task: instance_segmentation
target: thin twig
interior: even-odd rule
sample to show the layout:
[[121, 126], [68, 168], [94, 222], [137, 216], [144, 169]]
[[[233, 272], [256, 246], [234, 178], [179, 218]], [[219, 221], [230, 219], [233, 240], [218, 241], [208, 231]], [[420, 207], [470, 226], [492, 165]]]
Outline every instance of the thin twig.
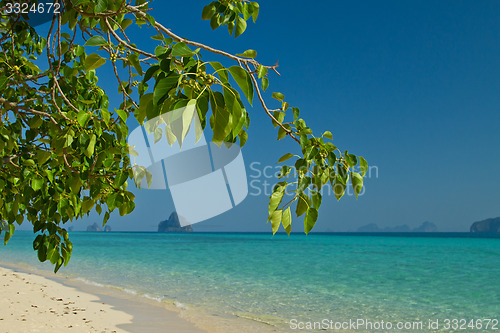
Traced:
[[[293, 139], [300, 144], [300, 142], [295, 136], [292, 131], [288, 129], [280, 122], [276, 119], [268, 108], [263, 98], [259, 88], [258, 83], [254, 76], [255, 75], [250, 75], [251, 78], [257, 92], [258, 98], [260, 101], [262, 106], [269, 117], [284, 130], [286, 134], [290, 136]], [[247, 63], [245, 63], [245, 65], [247, 69], [247, 71], [251, 71]]]

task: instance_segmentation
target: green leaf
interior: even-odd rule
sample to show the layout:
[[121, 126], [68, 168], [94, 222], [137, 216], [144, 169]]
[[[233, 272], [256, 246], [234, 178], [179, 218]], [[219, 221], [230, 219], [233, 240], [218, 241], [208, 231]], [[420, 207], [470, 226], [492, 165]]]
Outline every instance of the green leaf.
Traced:
[[244, 33], [245, 29], [246, 31], [247, 24], [245, 20], [239, 16], [238, 16], [236, 20], [235, 29], [235, 38], [239, 36]]
[[327, 131], [323, 133], [323, 137], [327, 138], [328, 139], [333, 140], [333, 136], [331, 132], [329, 131]]
[[122, 28], [125, 29], [133, 23], [133, 20], [126, 18], [127, 19], [123, 19], [123, 21], [121, 23]]
[[281, 126], [278, 130], [278, 135], [277, 139], [278, 141], [281, 140], [286, 137], [286, 132]]
[[133, 53], [128, 56], [129, 61], [136, 70], [138, 74], [142, 76], [143, 74], [142, 68], [139, 60], [139, 56], [137, 54]]
[[[158, 143], [162, 138], [163, 134], [163, 132], [162, 128], [158, 127], [156, 127], [154, 131], [154, 143]], [[181, 140], [183, 139], [181, 138], [180, 138]]]
[[282, 210], [280, 209], [281, 210], [276, 210], [272, 212], [271, 219], [270, 217], [273, 233], [273, 235], [277, 232], [281, 223], [282, 217]]
[[227, 109], [220, 107], [216, 107], [215, 111], [213, 115], [214, 116], [213, 135], [213, 142], [217, 143], [221, 143], [226, 138], [230, 131], [228, 124], [229, 124], [229, 114]]
[[317, 191], [313, 191], [312, 194], [312, 199], [313, 207], [317, 209], [321, 206], [322, 198], [322, 197], [321, 193]]
[[180, 42], [176, 44], [175, 44], [172, 49], [172, 56], [177, 57], [191, 57], [199, 52], [199, 48], [194, 51], [189, 48], [184, 42]]
[[88, 197], [85, 197], [82, 202], [81, 210], [84, 214], [89, 212], [92, 208], [94, 205], [94, 203], [92, 199]]
[[265, 91], [266, 91], [269, 85], [269, 81], [267, 77], [263, 77], [261, 82], [261, 86], [264, 92]]
[[282, 216], [282, 220], [281, 222], [287, 234], [290, 235], [291, 229], [291, 210], [289, 206], [284, 212]]
[[220, 21], [221, 17], [219, 14], [215, 14], [211, 19], [210, 21], [210, 25], [212, 29], [213, 30], [217, 29], [220, 25]]
[[300, 111], [299, 108], [295, 107], [292, 107], [293, 114], [294, 120], [297, 120], [298, 119], [300, 115]]
[[128, 177], [128, 171], [121, 171], [115, 178], [115, 182], [114, 182], [116, 186], [120, 187], [121, 186], [127, 181]]
[[337, 158], [334, 152], [332, 150], [330, 153], [329, 151], [327, 158], [330, 165], [331, 166], [332, 166], [336, 163], [337, 159]]
[[267, 68], [262, 65], [259, 65], [258, 70], [258, 78], [260, 79], [264, 77], [267, 73]]
[[[165, 46], [158, 45], [155, 49], [155, 51], [154, 52], [157, 57], [161, 57], [163, 54], [167, 53], [170, 49], [167, 47], [163, 47]], [[154, 65], [157, 66], [159, 65]], [[152, 67], [154, 67], [153, 65]]]
[[254, 91], [252, 81], [248, 72], [242, 68], [238, 66], [231, 66], [228, 70], [246, 97], [251, 106], [252, 104]]
[[27, 62], [26, 65], [27, 66], [33, 71], [37, 74], [41, 72], [40, 68], [31, 62]]
[[238, 95], [237, 91], [231, 88], [223, 88], [224, 101], [229, 112], [232, 118], [232, 130], [233, 136], [236, 136], [241, 130], [243, 128], [246, 116], [242, 108], [238, 99]]
[[70, 182], [70, 186], [72, 193], [77, 194], [79, 193], [81, 187], [81, 183], [82, 184], [79, 176], [77, 175], [76, 175], [72, 177]]
[[53, 172], [52, 170], [51, 170], [46, 169], [45, 172], [46, 176], [47, 174], [47, 178], [52, 184], [54, 179]]
[[151, 78], [160, 67], [159, 65], [156, 65], [149, 67], [146, 72], [143, 78], [142, 82], [145, 83], [151, 79]]
[[344, 195], [346, 187], [346, 185], [343, 181], [339, 175], [338, 174], [335, 178], [335, 182], [333, 188], [335, 196], [338, 199], [336, 200], [340, 200], [343, 195]]
[[51, 152], [42, 150], [38, 150], [36, 154], [37, 156], [38, 165], [43, 165], [51, 156]]
[[238, 56], [249, 58], [253, 58], [257, 57], [257, 52], [254, 50], [250, 49], [240, 54], [235, 54]]
[[283, 162], [289, 159], [294, 156], [293, 154], [289, 153], [286, 154], [279, 158], [281, 159], [278, 160], [278, 164], [279, 163]]
[[152, 16], [148, 14], [146, 14], [146, 17], [147, 21], [152, 25], [150, 26], [154, 26], [156, 22], [153, 16]]
[[0, 77], [0, 90], [1, 90], [5, 89], [7, 80], [8, 80], [7, 76], [3, 75], [1, 76]]
[[304, 225], [305, 233], [308, 234], [313, 228], [316, 222], [318, 217], [318, 213], [316, 209], [314, 208], [309, 208], [306, 213], [304, 220]]
[[98, 0], [95, 2], [94, 13], [96, 14], [101, 13], [107, 9], [108, 5], [108, 0]]
[[154, 87], [153, 98], [153, 103], [154, 105], [158, 105], [159, 103], [167, 94], [172, 88], [176, 87], [178, 83], [179, 76], [177, 73], [173, 73], [168, 76], [158, 81], [155, 88]]
[[216, 12], [216, 8], [211, 2], [211, 4], [204, 6], [202, 13], [202, 20], [210, 20], [212, 17]]
[[248, 133], [246, 131], [242, 130], [238, 136], [238, 137], [240, 141], [240, 147], [243, 147], [245, 144], [248, 138]]
[[358, 195], [361, 191], [363, 187], [363, 178], [360, 174], [355, 172], [351, 172], [351, 181], [352, 185], [356, 198], [358, 198]]
[[273, 92], [272, 97], [273, 98], [281, 102], [284, 100], [285, 96], [281, 93], [277, 92]]
[[4, 235], [4, 244], [5, 246], [8, 242], [10, 238], [11, 238], [15, 231], [15, 225], [11, 223], [11, 224], [8, 225], [8, 230]]
[[353, 167], [357, 165], [357, 159], [356, 155], [352, 154], [348, 154], [346, 150], [345, 156], [347, 163], [350, 167]]
[[101, 108], [101, 110], [104, 122], [105, 122], [106, 126], [109, 126], [110, 116], [110, 114], [107, 108]]
[[146, 171], [145, 177], [146, 175], [147, 184], [148, 188], [150, 188], [152, 184], [153, 179], [152, 174], [150, 171]]
[[[103, 218], [103, 225], [108, 221], [110, 217], [110, 213], [107, 211], [106, 211]], [[108, 207], [109, 209], [109, 204]]]
[[269, 217], [270, 219], [273, 213], [278, 207], [281, 202], [284, 195], [284, 188], [278, 188], [277, 191], [273, 192], [273, 193], [270, 198], [269, 205]]
[[85, 151], [85, 155], [90, 158], [93, 155], [95, 147], [96, 141], [96, 135], [94, 134], [91, 135], [90, 141]]
[[278, 176], [278, 178], [282, 178], [286, 176], [291, 172], [292, 168], [290, 167], [291, 166], [283, 165]]
[[22, 164], [25, 166], [26, 166], [30, 167], [35, 165], [35, 164], [34, 160], [30, 159], [26, 159], [28, 160], [24, 160]]
[[141, 126], [142, 125], [143, 125], [146, 118], [148, 105], [152, 107], [153, 93], [147, 93], [140, 97], [139, 104], [139, 108], [135, 110], [135, 114], [134, 112], [135, 117]]
[[276, 127], [280, 125], [277, 123], [283, 123], [285, 117], [285, 113], [283, 112], [278, 111], [274, 111], [273, 113], [273, 117], [278, 121], [276, 123], [273, 119], [272, 122], [274, 127]]
[[311, 200], [308, 196], [303, 193], [300, 193], [298, 196], [296, 209], [296, 213], [297, 217], [298, 217], [304, 214], [307, 210], [312, 205]]
[[363, 157], [359, 156], [359, 160], [360, 166], [361, 175], [364, 177], [366, 174], [368, 170], [368, 164], [366, 160]]
[[121, 119], [125, 122], [126, 122], [127, 118], [127, 112], [121, 109], [115, 109], [115, 111]]
[[61, 248], [62, 259], [64, 260], [64, 265], [66, 266], [69, 261], [71, 256], [71, 252], [69, 252], [64, 245]]
[[36, 191], [40, 190], [43, 186], [44, 182], [42, 178], [33, 178], [31, 181], [31, 186], [34, 191]]
[[339, 181], [343, 183], [344, 185], [347, 184], [349, 173], [348, 175], [348, 171], [349, 167], [345, 167], [344, 165], [338, 164], [337, 165], [337, 176], [339, 177]]
[[83, 45], [88, 46], [104, 46], [108, 44], [108, 42], [101, 36], [97, 35], [92, 37]]
[[47, 257], [47, 249], [45, 244], [43, 244], [38, 248], [38, 252], [37, 253], [39, 261], [43, 262], [46, 261]]
[[253, 16], [253, 22], [255, 23], [259, 14], [259, 4], [256, 2], [250, 2], [250, 3], [253, 7], [252, 18]]
[[85, 48], [83, 46], [79, 45], [75, 46], [75, 51], [74, 49], [75, 55], [76, 56], [78, 57], [85, 53]]
[[77, 116], [77, 120], [81, 127], [86, 127], [86, 125], [91, 116], [90, 113], [89, 113], [85, 111], [80, 111]]
[[186, 136], [192, 122], [194, 118], [194, 115], [196, 110], [196, 106], [197, 100], [195, 99], [191, 99], [187, 104], [182, 114], [182, 136], [179, 140], [179, 144], [182, 145], [182, 142]]
[[220, 79], [223, 83], [227, 83], [229, 79], [227, 71], [227, 69], [218, 62], [209, 62], [210, 65], [214, 68], [218, 75]]
[[297, 188], [297, 192], [299, 193], [304, 191], [308, 188], [311, 183], [312, 179], [308, 176], [304, 176], [304, 177], [299, 178], [299, 182]]
[[105, 64], [106, 60], [100, 56], [96, 53], [91, 53], [93, 54], [88, 55], [85, 60], [85, 67], [87, 71], [89, 71], [95, 69]]
[[132, 201], [127, 201], [120, 206], [119, 209], [120, 216], [122, 216], [130, 214], [135, 208], [135, 203]]

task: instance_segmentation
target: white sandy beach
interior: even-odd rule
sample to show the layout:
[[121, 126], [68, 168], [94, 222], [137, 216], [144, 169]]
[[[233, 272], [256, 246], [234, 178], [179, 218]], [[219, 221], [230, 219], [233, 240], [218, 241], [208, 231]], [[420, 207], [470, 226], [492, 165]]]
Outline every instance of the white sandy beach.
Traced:
[[1, 288], [0, 307], [0, 327], [2, 332], [67, 332], [122, 332], [116, 325], [130, 323], [133, 316], [124, 312], [115, 310], [109, 305], [100, 302], [98, 297], [90, 294], [80, 292], [76, 289], [65, 286], [40, 276], [26, 273], [15, 272], [12, 270], [0, 267], [0, 284]]
[[159, 332], [188, 333], [247, 333], [260, 332], [264, 333], [279, 332], [276, 328], [241, 318], [227, 318], [162, 306], [153, 301], [139, 300], [133, 296], [107, 290], [83, 284], [75, 280], [63, 281], [64, 284], [38, 274], [0, 266], [0, 333], [63, 332], [87, 333], [92, 332], [106, 333], [119, 332], [155, 333]]
[[[4, 333], [49, 332], [100, 332], [185, 332], [194, 333], [203, 332], [190, 323], [178, 317], [177, 313], [159, 307], [132, 301], [121, 300], [133, 314], [125, 312], [113, 305], [105, 303], [96, 295], [79, 290], [35, 274], [19, 272], [0, 266], [0, 332]], [[152, 316], [156, 317], [156, 321], [150, 320]]]

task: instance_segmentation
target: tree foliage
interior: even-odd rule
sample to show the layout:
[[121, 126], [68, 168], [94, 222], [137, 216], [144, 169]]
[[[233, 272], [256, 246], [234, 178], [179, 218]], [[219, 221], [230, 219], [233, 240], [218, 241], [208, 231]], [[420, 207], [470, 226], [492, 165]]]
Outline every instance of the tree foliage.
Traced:
[[[30, 17], [38, 14], [42, 2], [30, 1], [28, 14], [11, 1], [1, 0], [0, 45], [0, 149], [2, 161], [0, 169], [0, 218], [6, 244], [14, 232], [16, 224], [31, 223], [36, 236], [33, 245], [40, 261], [50, 260], [56, 270], [69, 262], [73, 246], [63, 224], [83, 217], [93, 210], [102, 215], [104, 225], [114, 210], [125, 216], [134, 210], [134, 195], [127, 190], [130, 180], [138, 185], [149, 173], [143, 166], [131, 165], [129, 156], [127, 119], [134, 116], [142, 126], [147, 120], [160, 119], [153, 123], [147, 121], [149, 131], [158, 139], [165, 135], [171, 140], [181, 142], [185, 133], [176, 133], [162, 123], [160, 115], [182, 107], [191, 107], [197, 112], [203, 128], [211, 126], [214, 142], [245, 145], [250, 118], [243, 102], [243, 97], [252, 106], [256, 98], [277, 130], [278, 140], [288, 137], [300, 146], [296, 154], [287, 153], [278, 161], [291, 163], [281, 168], [280, 182], [275, 186], [269, 202], [269, 219], [274, 234], [281, 224], [289, 235], [291, 229], [293, 203], [297, 217], [304, 215], [304, 227], [306, 234], [314, 227], [322, 201], [321, 190], [328, 183], [332, 184], [337, 200], [343, 196], [350, 179], [356, 196], [361, 190], [368, 163], [361, 157], [341, 151], [332, 143], [333, 135], [328, 131], [317, 137], [307, 125], [298, 108], [289, 106], [281, 92], [271, 94], [280, 108], [270, 110], [262, 94], [268, 87], [270, 73], [277, 73], [277, 65], [270, 66], [257, 62], [257, 51], [249, 50], [235, 55], [178, 36], [151, 17], [147, 1], [67, 0], [60, 2], [60, 14], [52, 14], [48, 36], [39, 36], [30, 23]], [[201, 18], [209, 21], [213, 30], [225, 25], [230, 34], [237, 37], [245, 31], [248, 21], [258, 19], [259, 5], [255, 2], [236, 0], [212, 1], [203, 8]], [[126, 32], [133, 24], [146, 29], [157, 43], [155, 50], [141, 50]], [[110, 106], [108, 94], [98, 83], [98, 75], [115, 75], [121, 100], [120, 105]], [[229, 64], [202, 59], [209, 54], [223, 55]]]

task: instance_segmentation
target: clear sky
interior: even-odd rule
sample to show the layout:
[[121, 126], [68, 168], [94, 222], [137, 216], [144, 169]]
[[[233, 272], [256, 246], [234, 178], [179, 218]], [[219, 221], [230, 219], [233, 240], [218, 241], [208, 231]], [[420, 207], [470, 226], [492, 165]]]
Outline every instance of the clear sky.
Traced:
[[[337, 147], [365, 157], [375, 168], [366, 183], [366, 192], [357, 199], [346, 196], [338, 202], [332, 195], [324, 197], [315, 231], [353, 231], [364, 224], [375, 223], [382, 227], [404, 224], [415, 227], [426, 221], [434, 222], [440, 231], [467, 231], [472, 222], [500, 215], [500, 35], [500, 1], [319, 1], [308, 3], [292, 0], [260, 1], [260, 14], [256, 24], [249, 23], [246, 33], [234, 40], [224, 27], [212, 32], [207, 21], [201, 21], [201, 10], [208, 1], [191, 0], [177, 1], [156, 1], [152, 5], [154, 18], [178, 35], [235, 53], [251, 48], [258, 51], [258, 61], [273, 65], [278, 59], [281, 76], [271, 75], [267, 99], [273, 91], [281, 91], [291, 105], [300, 107], [301, 114], [317, 134], [330, 129]], [[249, 189], [249, 196], [233, 210], [193, 226], [196, 231], [269, 231], [271, 226], [266, 224], [268, 199], [266, 195], [254, 195], [264, 190], [265, 177], [257, 177], [266, 165], [275, 167], [277, 159], [286, 152], [300, 152], [300, 147], [290, 140], [275, 142], [277, 132], [255, 100], [253, 108], [246, 106], [252, 119], [247, 145], [242, 149], [249, 181], [257, 179]], [[169, 191], [133, 190], [137, 197], [135, 212], [126, 217], [113, 216], [109, 223], [114, 230], [155, 230], [159, 221], [166, 218], [174, 209]], [[132, 33], [142, 47], [154, 49], [154, 40], [145, 40], [143, 31]], [[88, 220], [76, 225], [76, 231], [101, 220], [93, 214]], [[302, 217], [292, 221], [293, 231], [303, 231]], [[204, 52], [204, 60], [212, 56]]]

